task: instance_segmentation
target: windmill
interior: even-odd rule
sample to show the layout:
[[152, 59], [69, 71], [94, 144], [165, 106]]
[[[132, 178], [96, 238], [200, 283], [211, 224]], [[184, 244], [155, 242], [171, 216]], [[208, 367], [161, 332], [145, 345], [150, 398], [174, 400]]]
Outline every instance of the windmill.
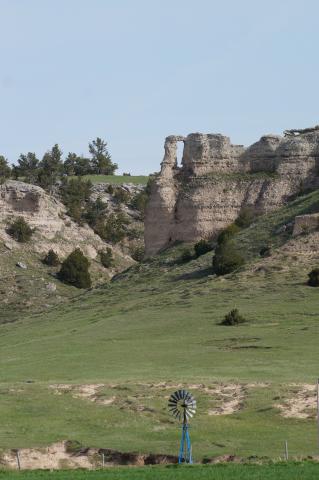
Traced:
[[178, 390], [171, 395], [168, 402], [168, 407], [171, 414], [177, 419], [182, 422], [182, 436], [180, 446], [179, 454], [178, 463], [193, 463], [192, 456], [192, 450], [189, 432], [189, 419], [192, 418], [196, 411], [196, 401], [192, 395], [185, 390]]

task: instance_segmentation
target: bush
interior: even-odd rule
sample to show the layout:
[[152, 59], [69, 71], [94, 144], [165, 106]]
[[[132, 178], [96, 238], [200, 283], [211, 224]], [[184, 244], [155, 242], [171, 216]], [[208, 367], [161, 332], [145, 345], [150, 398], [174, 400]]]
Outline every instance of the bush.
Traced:
[[129, 202], [130, 198], [130, 194], [124, 189], [120, 187], [117, 187], [114, 191], [113, 195], [117, 202], [126, 204]]
[[256, 217], [256, 210], [252, 207], [247, 206], [242, 208], [235, 222], [236, 225], [241, 228], [246, 228], [250, 226], [252, 224]]
[[185, 263], [192, 260], [194, 257], [194, 256], [191, 249], [189, 248], [185, 248], [182, 252], [180, 257], [180, 261], [183, 263]]
[[198, 257], [202, 255], [207, 253], [212, 250], [212, 248], [210, 244], [207, 240], [202, 239], [194, 245], [194, 249], [196, 257]]
[[136, 209], [143, 215], [145, 214], [145, 212], [149, 197], [147, 193], [145, 191], [141, 191], [134, 196], [131, 203], [132, 207]]
[[130, 254], [133, 259], [138, 262], [140, 262], [143, 260], [144, 256], [145, 250], [143, 245], [134, 245], [136, 246], [132, 247]]
[[80, 224], [84, 223], [83, 222], [83, 218], [85, 214], [85, 209], [86, 205], [90, 198], [92, 185], [90, 181], [83, 180], [80, 176], [75, 178], [67, 179], [68, 178], [63, 179], [62, 184], [60, 188], [60, 192], [62, 199], [62, 201], [67, 208], [67, 213], [72, 219]]
[[232, 241], [228, 241], [217, 246], [213, 260], [213, 272], [218, 275], [224, 275], [232, 272], [244, 264], [245, 262], [244, 258], [237, 251], [235, 246]]
[[65, 442], [65, 450], [67, 453], [74, 454], [78, 453], [84, 448], [82, 444], [79, 441], [75, 440], [69, 440]]
[[259, 254], [261, 257], [266, 258], [264, 257], [269, 257], [271, 254], [271, 248], [269, 246], [265, 246], [261, 248]]
[[230, 225], [222, 231], [220, 233], [217, 238], [217, 244], [220, 245], [224, 243], [225, 243], [236, 235], [240, 230], [240, 229], [236, 224], [232, 224]]
[[106, 202], [105, 204], [99, 196], [95, 201], [89, 201], [87, 204], [86, 209], [83, 215], [83, 217], [94, 230], [96, 226], [103, 222], [106, 215], [107, 209], [108, 208]]
[[59, 257], [58, 257], [57, 253], [50, 249], [45, 257], [44, 256], [43, 263], [49, 266], [58, 266], [60, 263]]
[[4, 183], [5, 180], [10, 177], [11, 171], [11, 169], [6, 158], [4, 156], [0, 155], [0, 184]]
[[220, 325], [229, 326], [238, 325], [246, 322], [246, 319], [239, 313], [238, 309], [233, 309], [226, 315]]
[[113, 253], [111, 248], [108, 248], [104, 251], [100, 251], [100, 256], [101, 264], [106, 268], [111, 268], [113, 265], [114, 267], [114, 260]]
[[319, 268], [314, 268], [308, 275], [308, 285], [314, 287], [318, 287], [319, 285]]
[[112, 184], [108, 184], [110, 185], [107, 185], [106, 190], [106, 192], [110, 194], [111, 195], [115, 194], [114, 193], [114, 186]]
[[17, 241], [23, 243], [28, 242], [31, 238], [32, 235], [34, 231], [25, 220], [23, 217], [19, 217], [8, 227], [7, 232], [10, 235]]
[[62, 281], [66, 283], [70, 284], [78, 288], [87, 288], [91, 287], [91, 279], [89, 271], [88, 272], [89, 263], [88, 259], [84, 256], [83, 252], [77, 247], [63, 262], [61, 268], [58, 274], [58, 278]]
[[111, 213], [107, 218], [106, 222], [98, 225], [95, 229], [96, 233], [97, 233], [105, 240], [113, 243], [117, 243], [123, 239], [126, 235], [126, 227], [129, 222], [128, 218], [121, 212], [117, 213]]

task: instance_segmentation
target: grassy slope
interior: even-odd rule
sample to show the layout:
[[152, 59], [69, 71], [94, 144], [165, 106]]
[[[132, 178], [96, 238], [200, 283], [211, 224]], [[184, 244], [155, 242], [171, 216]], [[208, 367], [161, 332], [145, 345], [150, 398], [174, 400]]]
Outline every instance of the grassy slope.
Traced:
[[170, 467], [128, 468], [127, 467], [121, 468], [107, 469], [93, 472], [75, 471], [68, 471], [52, 472], [46, 471], [24, 472], [0, 473], [0, 479], [17, 480], [43, 480], [83, 480], [155, 480], [206, 480], [214, 478], [214, 480], [301, 480], [313, 480], [319, 475], [319, 465], [312, 463], [301, 463], [295, 464], [291, 463], [283, 464], [265, 465], [226, 465], [206, 466]]
[[147, 176], [139, 175], [141, 176], [134, 176], [114, 175], [87, 175], [81, 178], [88, 180], [90, 180], [93, 184], [98, 183], [106, 183], [117, 184], [130, 183], [137, 184], [146, 185], [149, 177]]
[[[137, 382], [158, 381], [192, 383], [217, 381], [270, 382], [270, 387], [249, 388], [242, 411], [229, 416], [207, 416], [208, 396], [197, 394], [199, 410], [193, 422], [194, 455], [199, 459], [203, 456], [228, 453], [281, 456], [283, 440], [288, 439], [292, 455], [314, 453], [316, 446], [316, 428], [313, 420], [283, 419], [273, 406], [275, 397], [286, 397], [291, 382], [313, 382], [318, 374], [318, 291], [304, 284], [309, 267], [287, 255], [280, 258], [281, 265], [268, 263], [266, 271], [253, 272], [249, 265], [244, 271], [224, 278], [210, 277], [211, 253], [183, 265], [170, 265], [180, 253], [179, 246], [147, 263], [133, 268], [112, 284], [86, 294], [72, 303], [0, 328], [1, 393], [0, 398], [0, 445], [12, 447], [45, 444], [64, 438], [74, 438], [91, 445], [131, 450], [175, 452], [179, 434], [178, 428], [166, 415], [166, 392], [156, 392], [150, 402], [155, 412], [137, 412], [120, 404], [107, 407], [81, 399], [75, 399], [68, 393], [58, 396], [51, 394], [47, 384], [59, 382], [74, 383], [112, 382], [126, 383], [127, 395], [133, 399], [140, 395], [146, 398], [148, 389], [142, 395]], [[296, 214], [312, 210], [319, 200], [319, 191], [294, 202], [280, 211], [260, 218], [255, 226], [242, 232], [237, 239], [253, 259], [255, 251], [270, 241], [277, 247], [287, 239], [285, 234], [274, 236], [272, 232]], [[232, 307], [238, 307], [250, 322], [239, 327], [222, 327], [217, 324]], [[30, 379], [36, 383], [25, 384]]]

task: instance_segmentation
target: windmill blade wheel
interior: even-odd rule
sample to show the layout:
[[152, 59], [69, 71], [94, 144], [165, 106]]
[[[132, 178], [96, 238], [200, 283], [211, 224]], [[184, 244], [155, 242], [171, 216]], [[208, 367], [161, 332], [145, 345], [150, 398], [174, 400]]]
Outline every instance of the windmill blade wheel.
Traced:
[[196, 401], [192, 395], [185, 390], [178, 390], [171, 395], [168, 402], [168, 407], [169, 411], [174, 417], [180, 421], [187, 422], [196, 412]]

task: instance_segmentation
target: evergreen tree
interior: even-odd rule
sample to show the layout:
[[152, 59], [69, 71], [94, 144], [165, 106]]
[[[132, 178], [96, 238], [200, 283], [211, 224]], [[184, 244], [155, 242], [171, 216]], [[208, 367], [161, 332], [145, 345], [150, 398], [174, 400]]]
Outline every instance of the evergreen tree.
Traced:
[[218, 275], [224, 275], [230, 273], [238, 268], [244, 264], [245, 260], [237, 250], [236, 246], [232, 240], [229, 240], [218, 245], [215, 250], [215, 254], [213, 258], [213, 271]]
[[64, 163], [64, 172], [69, 176], [73, 175], [78, 176], [88, 175], [88, 174], [92, 173], [91, 160], [88, 158], [82, 156], [78, 156], [77, 154], [70, 152], [67, 157]]
[[43, 260], [43, 263], [49, 266], [57, 266], [61, 263], [60, 262], [59, 258], [56, 252], [52, 249], [50, 249], [46, 255]]
[[9, 178], [11, 173], [11, 169], [6, 158], [4, 156], [0, 155], [0, 184], [4, 182], [7, 178]]
[[29, 152], [26, 154], [21, 154], [18, 160], [18, 165], [16, 166], [16, 170], [19, 176], [23, 177], [24, 181], [31, 183], [36, 184], [39, 171], [39, 161], [35, 153]]
[[38, 182], [42, 187], [51, 191], [59, 176], [62, 174], [63, 170], [62, 152], [57, 144], [55, 144], [50, 151], [46, 152], [43, 157], [40, 163], [40, 167], [38, 179]]
[[96, 140], [93, 140], [92, 143], [89, 143], [89, 151], [92, 157], [92, 163], [93, 173], [109, 175], [113, 175], [115, 171], [119, 166], [111, 161], [111, 156], [108, 151], [107, 146], [107, 142], [104, 142], [101, 138], [97, 137]]
[[63, 282], [70, 284], [78, 288], [91, 288], [91, 279], [90, 274], [88, 268], [90, 263], [81, 250], [77, 248], [64, 260], [59, 271], [58, 276]]

